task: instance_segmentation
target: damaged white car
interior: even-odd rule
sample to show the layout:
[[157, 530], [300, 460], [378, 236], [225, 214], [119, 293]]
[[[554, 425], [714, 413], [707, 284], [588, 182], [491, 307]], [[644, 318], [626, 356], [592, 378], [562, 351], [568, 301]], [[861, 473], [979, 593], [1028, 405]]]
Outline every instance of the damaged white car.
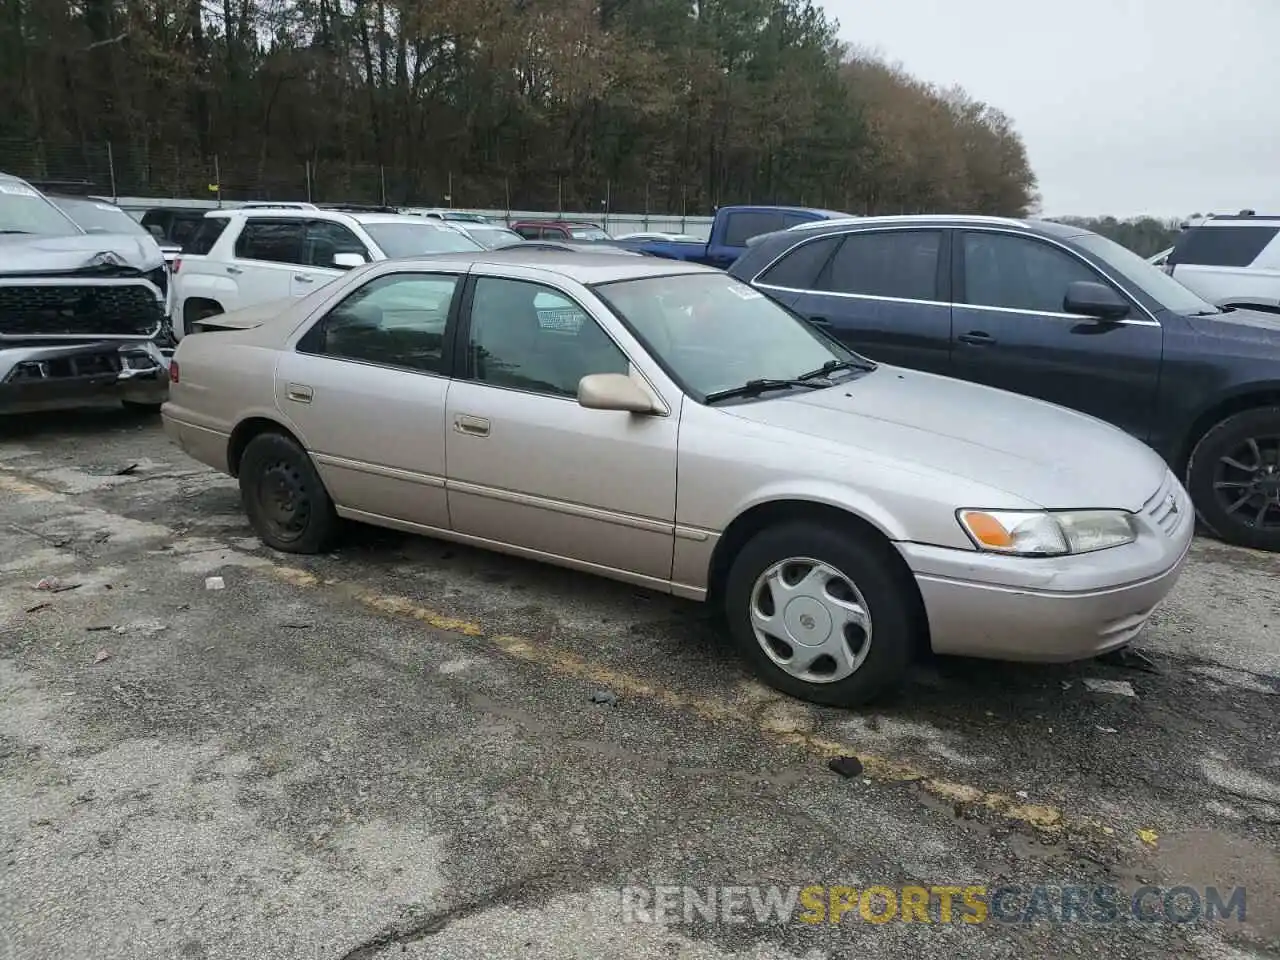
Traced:
[[158, 247], [147, 235], [88, 233], [28, 183], [0, 172], [0, 414], [77, 406], [103, 400], [117, 400], [127, 405], [157, 410], [168, 394], [168, 364], [157, 342], [167, 331], [167, 269]]

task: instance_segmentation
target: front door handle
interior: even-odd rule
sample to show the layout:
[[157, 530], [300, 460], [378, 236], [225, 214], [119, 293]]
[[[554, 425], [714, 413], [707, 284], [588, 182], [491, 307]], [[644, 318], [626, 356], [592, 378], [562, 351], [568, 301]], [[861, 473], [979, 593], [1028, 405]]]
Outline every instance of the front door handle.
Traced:
[[490, 423], [488, 419], [463, 414], [456, 417], [454, 423], [454, 428], [457, 432], [468, 435], [482, 437], [487, 437], [490, 432]]
[[311, 387], [307, 385], [294, 383], [288, 383], [286, 389], [286, 395], [289, 400], [301, 403], [310, 403], [313, 398], [313, 391]]
[[972, 331], [961, 335], [957, 338], [959, 342], [970, 345], [983, 346], [993, 345], [997, 342], [995, 338], [983, 331]]
[[309, 284], [314, 282], [314, 278], [305, 274], [295, 274], [293, 279], [298, 282]]
[[243, 269], [235, 266], [227, 266], [225, 269], [228, 274], [234, 275], [238, 275], [243, 273]]

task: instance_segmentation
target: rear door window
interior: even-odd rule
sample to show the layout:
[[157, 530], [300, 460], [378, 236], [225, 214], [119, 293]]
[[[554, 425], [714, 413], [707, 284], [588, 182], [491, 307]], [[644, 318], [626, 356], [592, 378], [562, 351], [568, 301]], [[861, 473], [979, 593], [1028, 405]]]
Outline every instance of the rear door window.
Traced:
[[235, 242], [235, 256], [239, 258], [290, 264], [301, 264], [305, 262], [303, 257], [304, 239], [304, 223], [300, 220], [250, 218], [245, 221], [244, 227]]
[[304, 258], [306, 263], [313, 266], [335, 269], [334, 258], [338, 253], [356, 253], [367, 261], [371, 258], [366, 247], [352, 231], [343, 224], [330, 221], [308, 221], [304, 245]]
[[758, 281], [761, 284], [797, 290], [813, 290], [816, 286], [818, 277], [843, 239], [838, 235], [807, 242], [795, 247], [761, 275]]
[[848, 234], [817, 280], [817, 288], [827, 292], [924, 301], [938, 301], [938, 260], [942, 234], [935, 230], [900, 230]]
[[1280, 229], [1274, 226], [1242, 225], [1200, 226], [1186, 231], [1178, 237], [1168, 263], [1174, 265], [1183, 264], [1208, 266], [1249, 267], [1262, 251], [1276, 236]]

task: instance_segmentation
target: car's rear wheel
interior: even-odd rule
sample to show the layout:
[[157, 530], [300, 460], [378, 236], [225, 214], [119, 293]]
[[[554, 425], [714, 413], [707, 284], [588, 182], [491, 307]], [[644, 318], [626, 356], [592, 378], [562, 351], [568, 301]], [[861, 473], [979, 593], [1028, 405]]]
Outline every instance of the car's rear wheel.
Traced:
[[1280, 406], [1242, 411], [1221, 421], [1202, 437], [1193, 450], [1187, 469], [1187, 485], [1201, 521], [1222, 539], [1231, 543], [1265, 550], [1280, 551]]
[[864, 703], [901, 682], [917, 646], [914, 586], [899, 570], [900, 560], [889, 553], [890, 548], [853, 529], [830, 528], [809, 522], [796, 522], [766, 529], [752, 537], [733, 561], [726, 584], [725, 603], [730, 629], [741, 652], [765, 682], [794, 697], [822, 704], [849, 706]]
[[337, 520], [331, 500], [308, 455], [294, 440], [279, 433], [269, 432], [254, 437], [245, 448], [239, 466], [239, 482], [244, 508], [255, 530], [264, 543], [277, 550], [295, 553], [318, 553], [326, 547], [336, 530]]
[[183, 314], [183, 329], [186, 334], [199, 332], [198, 327], [201, 322], [211, 317], [225, 313], [220, 304], [210, 300], [193, 299], [184, 303]]

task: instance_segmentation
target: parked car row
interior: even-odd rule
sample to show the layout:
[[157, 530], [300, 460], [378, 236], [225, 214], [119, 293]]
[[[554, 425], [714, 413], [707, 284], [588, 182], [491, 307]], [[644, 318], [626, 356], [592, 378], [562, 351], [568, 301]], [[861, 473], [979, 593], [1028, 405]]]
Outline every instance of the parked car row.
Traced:
[[[711, 603], [722, 609], [742, 654], [765, 681], [795, 696], [824, 703], [857, 704], [894, 685], [924, 650], [1031, 661], [1084, 658], [1128, 644], [1179, 577], [1193, 533], [1192, 505], [1177, 478], [1150, 447], [1087, 415], [961, 380], [871, 361], [747, 283], [709, 267], [645, 256], [520, 248], [369, 262], [298, 298], [226, 313], [218, 330], [182, 339], [171, 365], [171, 392], [162, 414], [169, 436], [193, 457], [237, 478], [246, 512], [263, 542], [281, 551], [323, 551], [343, 517], [508, 552]], [[230, 217], [225, 230], [252, 228], [261, 213]]]

